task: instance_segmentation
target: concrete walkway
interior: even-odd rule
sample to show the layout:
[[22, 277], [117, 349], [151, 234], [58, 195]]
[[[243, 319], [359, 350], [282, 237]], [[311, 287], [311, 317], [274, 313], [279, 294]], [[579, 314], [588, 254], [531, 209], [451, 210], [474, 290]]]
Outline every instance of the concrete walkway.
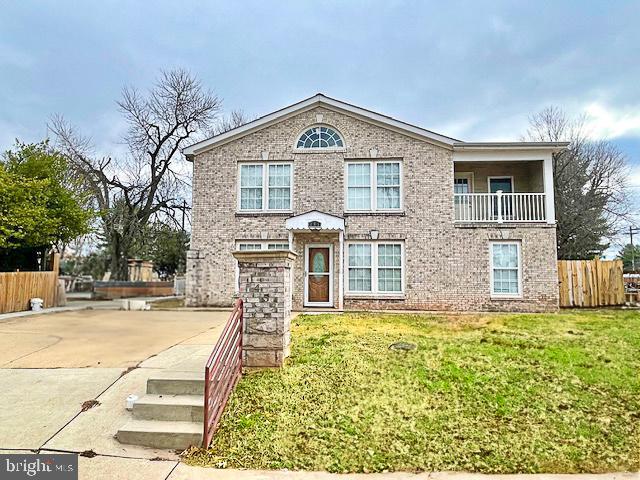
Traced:
[[[113, 436], [132, 416], [125, 408], [125, 400], [128, 394], [144, 394], [148, 376], [165, 369], [182, 371], [201, 371], [228, 317], [229, 312], [188, 312], [154, 311], [134, 312], [95, 310], [84, 310], [10, 319], [0, 323], [0, 403], [0, 450], [58, 451], [80, 453], [89, 451], [99, 456], [90, 459], [82, 457], [82, 465], [91, 459], [90, 470], [97, 469], [106, 462], [115, 462], [113, 468], [118, 469], [124, 459], [139, 462], [148, 459], [161, 459], [174, 461], [152, 461], [142, 470], [161, 473], [148, 478], [164, 478], [175, 467], [176, 453], [120, 444]], [[124, 468], [122, 478], [136, 478], [130, 469]], [[92, 473], [81, 478], [103, 478]], [[109, 475], [104, 478], [120, 478]]]

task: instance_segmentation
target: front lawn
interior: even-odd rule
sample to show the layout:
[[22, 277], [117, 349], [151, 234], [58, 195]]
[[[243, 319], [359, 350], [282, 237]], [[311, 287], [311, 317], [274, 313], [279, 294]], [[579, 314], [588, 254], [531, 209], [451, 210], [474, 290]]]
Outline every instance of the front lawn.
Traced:
[[[462, 470], [480, 472], [602, 472], [640, 469], [640, 314], [634, 310], [568, 311], [557, 314], [418, 315], [390, 314], [301, 315], [294, 320], [292, 353], [284, 369], [254, 372], [242, 378], [229, 403], [211, 449], [192, 451], [186, 459], [191, 464], [261, 469], [326, 470], [334, 472], [421, 471]], [[398, 340], [418, 344], [415, 351], [393, 351], [387, 347]]]

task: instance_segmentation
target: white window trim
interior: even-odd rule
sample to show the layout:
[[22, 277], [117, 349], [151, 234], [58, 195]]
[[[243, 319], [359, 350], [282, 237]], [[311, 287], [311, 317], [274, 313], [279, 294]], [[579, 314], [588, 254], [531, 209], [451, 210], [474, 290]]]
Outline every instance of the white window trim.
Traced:
[[[344, 169], [344, 212], [349, 213], [391, 212], [396, 213], [403, 211], [404, 204], [403, 199], [403, 194], [404, 190], [403, 185], [403, 162], [398, 159], [382, 159], [378, 160], [350, 160], [345, 162]], [[400, 179], [399, 190], [399, 199], [400, 201], [399, 208], [387, 209], [377, 208], [377, 164], [383, 164], [386, 163], [395, 163], [399, 164], [399, 173]], [[352, 164], [369, 164], [371, 173], [370, 178], [370, 201], [371, 209], [367, 210], [348, 209], [348, 166]]]
[[[303, 306], [333, 306], [334, 275], [334, 267], [333, 244], [331, 243], [326, 244], [320, 243], [311, 243], [305, 244], [304, 253], [305, 257], [304, 266], [304, 297]], [[329, 302], [310, 302], [308, 298], [309, 290], [308, 292], [309, 262], [309, 248], [329, 248]]]
[[[288, 213], [293, 211], [294, 183], [294, 169], [293, 162], [281, 161], [275, 161], [271, 162], [238, 162], [237, 173], [237, 212], [241, 213], [282, 212]], [[279, 165], [290, 165], [290, 207], [287, 209], [268, 209], [268, 197], [269, 191], [268, 176], [269, 166], [276, 166]], [[241, 209], [241, 170], [243, 166], [262, 166], [262, 209]], [[272, 187], [276, 189], [281, 187]]]
[[[294, 153], [321, 153], [346, 152], [346, 143], [345, 138], [341, 131], [332, 125], [324, 123], [318, 123], [309, 125], [300, 130], [295, 137], [292, 149]], [[297, 145], [300, 138], [304, 133], [310, 129], [319, 127], [326, 127], [336, 131], [342, 140], [343, 147], [327, 147], [305, 148], [299, 148]]]
[[[522, 285], [522, 264], [521, 241], [510, 241], [489, 241], [489, 255], [490, 277], [490, 294], [492, 299], [519, 299], [523, 298]], [[517, 277], [518, 283], [518, 293], [516, 294], [496, 292], [494, 290], [494, 276], [493, 253], [493, 245], [501, 245], [499, 244], [515, 245], [517, 249], [518, 273]]]
[[[365, 241], [349, 241], [345, 243], [344, 270], [346, 290], [345, 291], [345, 296], [358, 297], [393, 297], [404, 296], [405, 292], [405, 270], [406, 272], [405, 246], [404, 242], [392, 240], [387, 240]], [[391, 245], [400, 245], [401, 249], [401, 290], [392, 292], [378, 290], [378, 244]], [[353, 244], [370, 244], [372, 253], [371, 264], [371, 283], [372, 287], [371, 291], [354, 291], [349, 289], [349, 246]]]

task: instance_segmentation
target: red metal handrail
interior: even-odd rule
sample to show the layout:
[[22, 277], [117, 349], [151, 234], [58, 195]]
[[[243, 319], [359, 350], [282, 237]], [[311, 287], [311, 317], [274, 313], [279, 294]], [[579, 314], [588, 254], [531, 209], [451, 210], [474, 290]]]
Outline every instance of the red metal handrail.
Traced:
[[242, 338], [243, 304], [242, 300], [238, 299], [232, 312], [205, 366], [204, 415], [203, 447], [208, 447], [217, 428], [220, 419], [230, 395], [242, 374]]

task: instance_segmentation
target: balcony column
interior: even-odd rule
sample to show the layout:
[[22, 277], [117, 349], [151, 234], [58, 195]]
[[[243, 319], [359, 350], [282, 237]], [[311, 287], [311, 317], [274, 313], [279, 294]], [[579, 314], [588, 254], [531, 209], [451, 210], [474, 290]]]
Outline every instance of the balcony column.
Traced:
[[550, 152], [545, 158], [543, 164], [543, 175], [545, 198], [545, 210], [547, 223], [552, 224], [556, 223], [555, 215], [554, 192], [553, 169], [553, 160], [552, 155]]

